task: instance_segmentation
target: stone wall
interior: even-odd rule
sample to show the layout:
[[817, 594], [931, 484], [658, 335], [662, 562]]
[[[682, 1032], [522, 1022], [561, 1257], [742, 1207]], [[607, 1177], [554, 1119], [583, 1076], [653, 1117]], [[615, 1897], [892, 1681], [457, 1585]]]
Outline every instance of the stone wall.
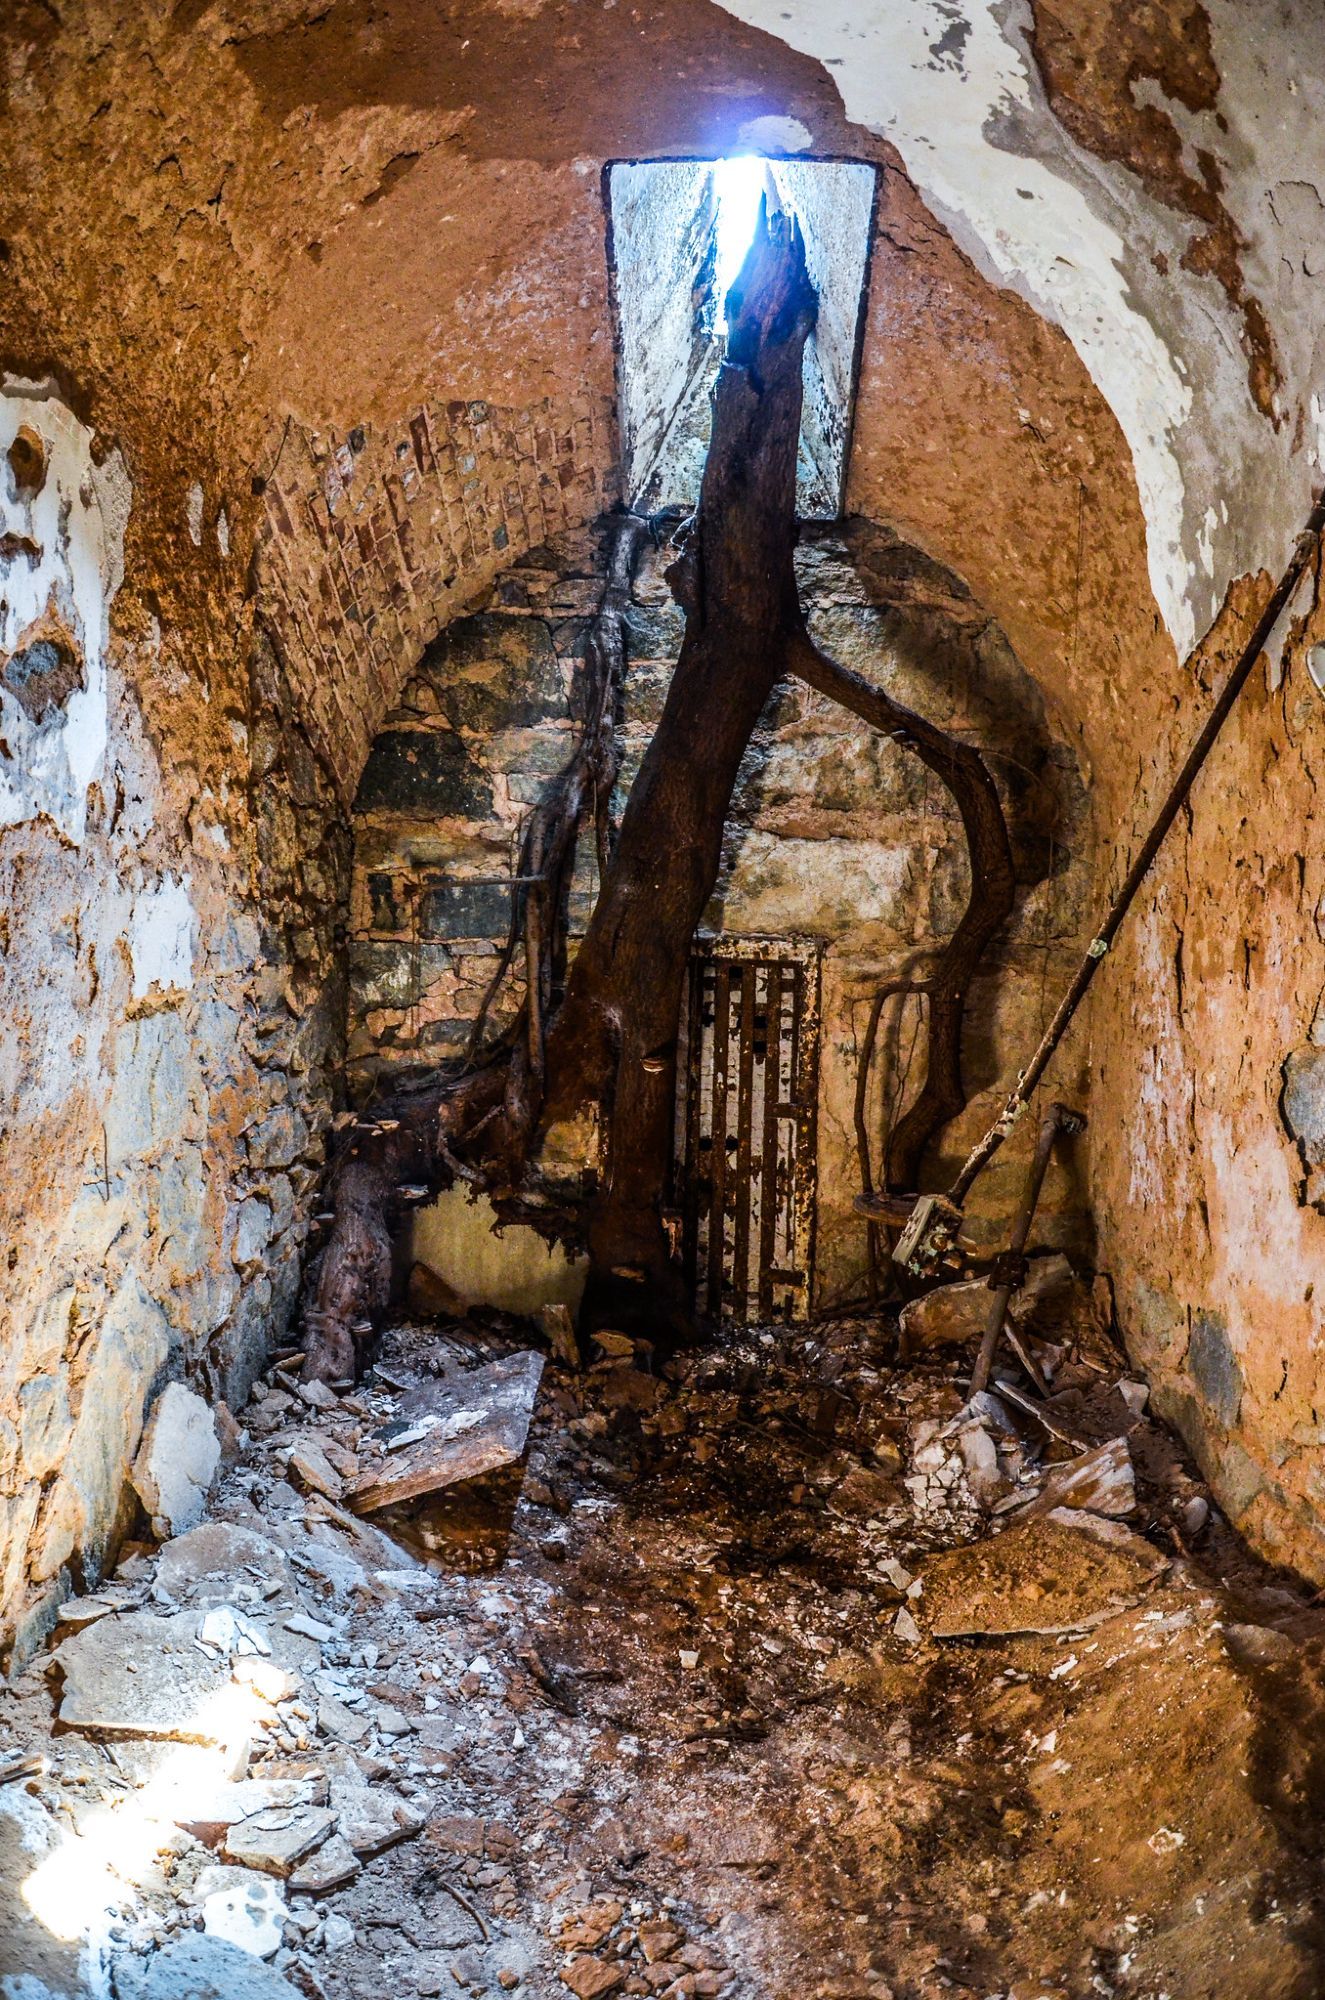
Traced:
[[[523, 817], [570, 755], [583, 635], [600, 593], [602, 524], [516, 562], [480, 613], [455, 623], [425, 655], [369, 755], [354, 812], [348, 1055], [360, 1095], [405, 1069], [461, 1050], [509, 928], [512, 875]], [[876, 985], [923, 963], [926, 950], [952, 932], [966, 901], [967, 867], [959, 820], [948, 793], [916, 759], [806, 690], [788, 686], [777, 695], [748, 750], [729, 817], [722, 873], [703, 925], [707, 931], [819, 939], [824, 945], [824, 1038], [820, 1086], [817, 1299], [822, 1307], [860, 1292], [866, 1234], [849, 1206], [859, 1184], [852, 1116], [858, 1044]], [[965, 1065], [976, 1096], [932, 1168], [940, 1177], [992, 1109], [1056, 1001], [1080, 927], [1085, 806], [1075, 761], [1050, 728], [1042, 699], [1002, 636], [953, 577], [883, 532], [853, 523], [845, 539], [827, 530], [808, 539], [800, 554], [801, 591], [816, 635], [837, 657], [985, 750], [1005, 800], [1023, 886], [1009, 931], [974, 988]], [[633, 777], [663, 705], [683, 623], [662, 573], [670, 552], [659, 547], [642, 561], [628, 620], [629, 663], [621, 723], [623, 792]], [[1089, 1250], [1081, 1178], [1056, 1166], [1045, 1193], [1042, 1240]], [[875, 1132], [902, 1079], [916, 1020], [905, 1009], [887, 1020], [869, 1115]], [[985, 1236], [1003, 1224], [1025, 1150], [1018, 1144], [982, 1185], [973, 1225]], [[583, 928], [596, 888], [596, 858], [586, 841], [571, 896], [571, 936]], [[519, 979], [510, 978], [497, 1019], [519, 1002]]]
[[[295, 1297], [307, 1206], [321, 1163], [320, 1132], [341, 1025], [332, 949], [339, 862], [325, 835], [331, 790], [301, 738], [271, 649], [255, 643], [249, 703], [226, 701], [235, 738], [234, 782], [196, 785], [148, 735], [139, 690], [168, 671], [159, 629], [135, 644], [118, 628], [116, 603], [135, 498], [124, 468], [45, 386], [12, 384], [0, 400], [0, 1111], [4, 1140], [0, 1246], [7, 1268], [0, 1322], [0, 1648], [32, 1646], [73, 1584], [94, 1578], [134, 1513], [125, 1480], [152, 1400], [166, 1380], [183, 1378], [214, 1400], [241, 1401]], [[24, 477], [24, 445], [46, 462], [39, 486]], [[249, 784], [249, 724], [263, 783]]]
[[263, 598], [273, 627], [283, 635], [295, 693], [315, 744], [338, 774], [348, 803], [373, 734], [397, 698], [402, 669], [517, 557], [588, 519], [616, 497], [615, 418], [606, 398], [583, 393], [512, 410], [478, 400], [425, 403], [396, 426], [353, 426], [345, 437], [314, 438], [287, 426], [274, 447], [274, 470], [265, 483]]

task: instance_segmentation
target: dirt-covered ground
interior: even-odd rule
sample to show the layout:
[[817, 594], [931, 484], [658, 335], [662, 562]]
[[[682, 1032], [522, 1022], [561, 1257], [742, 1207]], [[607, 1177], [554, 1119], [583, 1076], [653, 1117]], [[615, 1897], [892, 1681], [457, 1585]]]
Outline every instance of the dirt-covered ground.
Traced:
[[[453, 1494], [358, 1529], [338, 1498], [411, 1383], [464, 1376], [517, 1344], [512, 1327], [397, 1328], [356, 1395], [314, 1410], [278, 1375], [249, 1409], [206, 1525], [163, 1550], [133, 1552], [101, 1595], [112, 1607], [0, 1695], [0, 1763], [39, 1753], [47, 1768], [0, 1787], [0, 1940], [3, 2000], [82, 1993], [387, 2000], [418, 1994], [649, 1994], [840, 2000], [1138, 1995], [1153, 2000], [1253, 2000], [1325, 1992], [1320, 1955], [1321, 1613], [1246, 1557], [1098, 1338], [1081, 1364], [1059, 1355], [1049, 1431], [1009, 1397], [966, 1411], [955, 1358], [894, 1369], [887, 1325], [860, 1319], [749, 1334], [653, 1373], [647, 1353], [607, 1355], [584, 1376], [547, 1364], [526, 1463]], [[215, 1674], [252, 1703], [247, 1746], [206, 1723], [190, 1749], [181, 1686]]]

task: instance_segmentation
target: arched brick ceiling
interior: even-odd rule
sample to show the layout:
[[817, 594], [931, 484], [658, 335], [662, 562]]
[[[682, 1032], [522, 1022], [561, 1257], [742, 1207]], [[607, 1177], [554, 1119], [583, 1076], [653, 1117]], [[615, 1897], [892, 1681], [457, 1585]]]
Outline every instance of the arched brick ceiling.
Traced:
[[[505, 551], [614, 497], [613, 377], [600, 171], [614, 155], [722, 152], [758, 117], [797, 119], [814, 150], [874, 159], [886, 167], [849, 501], [856, 510], [896, 524], [972, 579], [1056, 696], [1109, 730], [1100, 678], [1164, 676], [1234, 574], [1281, 546], [1306, 481], [1314, 436], [1303, 343], [1267, 305], [1260, 361], [1243, 351], [1254, 293], [1285, 230], [1270, 203], [1255, 236], [1248, 193], [1260, 165], [1277, 172], [1288, 141], [1266, 123], [1227, 5], [1118, 9], [1102, 0], [1043, 0], [1033, 18], [1008, 22], [984, 0], [883, 0], [861, 7], [664, 0], [610, 8], [521, 0], [441, 7], [424, 0], [187, 4], [158, 21], [127, 0], [52, 14], [27, 0], [8, 16], [2, 227], [10, 247], [0, 349], [14, 369], [52, 367], [104, 436], [122, 440], [137, 490], [133, 532], [154, 546], [132, 574], [158, 573], [157, 609], [243, 587], [251, 556], [303, 664], [311, 711], [351, 781], [363, 734], [423, 640], [497, 571]], [[1080, 324], [1098, 298], [1120, 313], [1133, 375], [1161, 359], [1192, 387], [1196, 413], [1156, 444]], [[231, 551], [205, 581], [171, 574], [189, 486], [199, 483], [210, 522], [224, 505]], [[1264, 548], [1222, 520], [1217, 498], [1230, 456], [1246, 468]], [[1076, 220], [1081, 269], [1070, 285], [1037, 252]], [[477, 516], [446, 490], [446, 454], [458, 487], [483, 463]], [[1028, 184], [1017, 232], [997, 201], [1009, 175]], [[345, 540], [318, 518], [339, 488]], [[1267, 368], [1281, 379], [1278, 410], [1265, 415]], [[538, 462], [539, 430], [552, 436], [553, 463]], [[1229, 104], [1221, 61], [1245, 93]]]

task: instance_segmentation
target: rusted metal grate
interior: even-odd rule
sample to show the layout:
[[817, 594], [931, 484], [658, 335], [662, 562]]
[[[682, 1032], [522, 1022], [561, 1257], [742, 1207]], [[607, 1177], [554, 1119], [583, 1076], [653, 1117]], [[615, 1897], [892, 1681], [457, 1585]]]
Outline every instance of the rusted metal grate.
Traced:
[[678, 1069], [676, 1188], [683, 1264], [702, 1312], [742, 1322], [808, 1318], [811, 1299], [815, 1181], [815, 1138], [819, 1037], [820, 948], [780, 939], [704, 940], [692, 955]]

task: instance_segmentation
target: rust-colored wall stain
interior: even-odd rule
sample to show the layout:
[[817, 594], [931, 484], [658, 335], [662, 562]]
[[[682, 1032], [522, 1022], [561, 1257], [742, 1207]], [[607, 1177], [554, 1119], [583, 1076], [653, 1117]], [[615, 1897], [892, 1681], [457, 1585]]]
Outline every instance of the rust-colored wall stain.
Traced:
[[1191, 113], [1211, 114], [1224, 126], [1219, 110], [1220, 78], [1212, 47], [1210, 19], [1198, 0], [1071, 0], [1033, 0], [1031, 46], [1053, 109], [1069, 133], [1090, 152], [1129, 167], [1155, 199], [1188, 213], [1200, 224], [1183, 257], [1184, 268], [1214, 277], [1241, 316], [1250, 390], [1261, 413], [1275, 421], [1274, 396], [1281, 383], [1272, 329], [1262, 304], [1246, 287], [1240, 264], [1248, 243], [1224, 202], [1224, 172], [1209, 146], [1189, 150], [1172, 115], [1152, 99], [1156, 89]]

